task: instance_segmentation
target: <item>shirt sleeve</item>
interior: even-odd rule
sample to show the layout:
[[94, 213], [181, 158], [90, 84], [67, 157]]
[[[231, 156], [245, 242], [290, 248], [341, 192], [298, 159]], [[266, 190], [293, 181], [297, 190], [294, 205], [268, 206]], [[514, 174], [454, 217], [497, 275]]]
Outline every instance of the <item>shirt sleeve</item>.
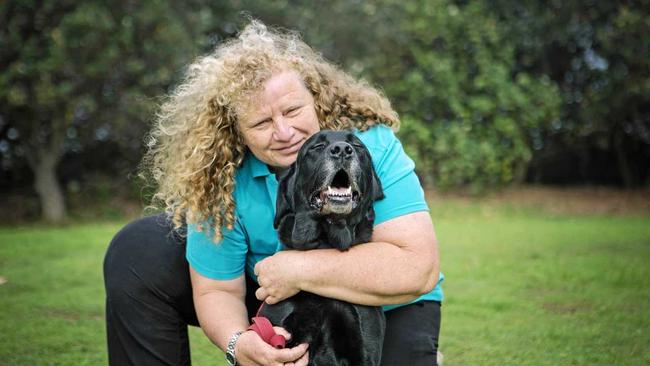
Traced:
[[389, 127], [378, 126], [376, 132], [378, 136], [377, 143], [371, 150], [373, 157], [373, 164], [382, 184], [385, 198], [374, 203], [375, 216], [374, 226], [400, 216], [420, 211], [429, 211], [421, 184], [415, 172], [415, 163], [405, 152], [400, 142]]
[[213, 229], [207, 229], [203, 231], [198, 231], [196, 225], [188, 225], [188, 229], [186, 257], [192, 268], [205, 277], [217, 280], [230, 280], [238, 277], [244, 272], [248, 247], [245, 232], [241, 226], [239, 219], [236, 219], [232, 231], [222, 227], [222, 240], [218, 242], [213, 242]]

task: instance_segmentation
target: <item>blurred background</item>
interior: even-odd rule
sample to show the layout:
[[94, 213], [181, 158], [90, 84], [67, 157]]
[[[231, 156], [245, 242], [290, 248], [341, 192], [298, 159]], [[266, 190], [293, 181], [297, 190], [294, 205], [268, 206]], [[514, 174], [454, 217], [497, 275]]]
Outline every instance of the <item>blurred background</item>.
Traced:
[[[109, 241], [129, 220], [142, 215], [152, 189], [137, 177], [146, 134], [164, 96], [178, 84], [187, 65], [222, 41], [236, 35], [252, 18], [299, 32], [306, 42], [350, 73], [379, 87], [387, 94], [403, 120], [399, 138], [417, 166], [417, 172], [424, 185], [439, 241], [445, 293], [440, 346], [447, 365], [650, 365], [650, 101], [650, 1], [509, 0], [454, 1], [450, 0], [288, 0], [266, 1], [236, 0], [136, 1], [0, 0], [0, 365], [106, 365], [102, 260]], [[226, 365], [222, 353], [196, 328], [189, 329], [195, 365]]]
[[251, 16], [273, 26], [297, 30], [309, 44], [348, 71], [385, 90], [404, 122], [399, 136], [417, 164], [419, 175], [427, 187], [440, 190], [461, 189], [475, 195], [521, 184], [647, 188], [650, 184], [650, 25], [648, 1], [464, 1], [434, 0], [234, 1], [20, 1], [0, 1], [0, 185], [1, 219], [6, 222], [44, 220], [58, 222], [70, 217], [117, 216], [138, 212], [147, 195], [136, 175], [143, 150], [143, 140], [162, 97], [181, 79], [185, 66], [223, 40], [236, 35]]

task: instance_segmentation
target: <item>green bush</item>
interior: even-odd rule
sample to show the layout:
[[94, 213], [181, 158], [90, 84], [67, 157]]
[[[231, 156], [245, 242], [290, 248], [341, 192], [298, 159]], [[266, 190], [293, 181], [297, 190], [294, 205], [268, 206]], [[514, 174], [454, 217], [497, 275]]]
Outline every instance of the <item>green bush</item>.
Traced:
[[504, 185], [522, 179], [531, 156], [535, 133], [549, 124], [559, 115], [560, 99], [557, 87], [545, 76], [538, 77], [516, 69], [516, 59], [514, 50], [496, 18], [488, 13], [482, 3], [473, 3], [460, 7], [447, 0], [409, 2], [386, 1], [394, 20], [394, 34], [383, 36], [379, 42], [378, 53], [367, 63], [371, 65], [366, 72], [371, 79], [386, 87], [386, 92], [402, 115], [403, 125], [400, 135], [407, 151], [414, 157], [421, 177], [429, 184], [434, 182], [440, 188], [470, 185], [475, 190]]

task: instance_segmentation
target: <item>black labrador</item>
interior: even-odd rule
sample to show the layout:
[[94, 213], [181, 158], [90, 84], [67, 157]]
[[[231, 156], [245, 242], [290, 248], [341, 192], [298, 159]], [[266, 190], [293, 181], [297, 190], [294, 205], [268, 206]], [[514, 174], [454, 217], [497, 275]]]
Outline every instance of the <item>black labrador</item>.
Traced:
[[[288, 249], [305, 250], [324, 248], [334, 248], [345, 251], [354, 245], [367, 242], [371, 239], [374, 217], [373, 202], [384, 197], [381, 184], [373, 168], [370, 154], [361, 141], [350, 131], [321, 131], [308, 139], [299, 152], [296, 162], [280, 177], [274, 226], [278, 231], [280, 240]], [[275, 325], [284, 327], [293, 335], [289, 347], [306, 342], [310, 344], [310, 366], [336, 366], [340, 365], [367, 366], [380, 364], [385, 327], [385, 319], [381, 307], [359, 305], [323, 297], [303, 291], [277, 304], [263, 306], [259, 315], [267, 317]]]

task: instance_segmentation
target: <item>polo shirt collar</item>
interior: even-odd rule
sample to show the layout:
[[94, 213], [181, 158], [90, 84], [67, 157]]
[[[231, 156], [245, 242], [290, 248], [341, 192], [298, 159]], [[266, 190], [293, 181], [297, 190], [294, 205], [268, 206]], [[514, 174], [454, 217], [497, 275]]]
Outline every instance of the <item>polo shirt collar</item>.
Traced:
[[256, 157], [248, 150], [248, 159], [250, 159], [251, 169], [251, 173], [254, 178], [263, 177], [271, 175], [272, 173], [267, 165], [261, 161]]

